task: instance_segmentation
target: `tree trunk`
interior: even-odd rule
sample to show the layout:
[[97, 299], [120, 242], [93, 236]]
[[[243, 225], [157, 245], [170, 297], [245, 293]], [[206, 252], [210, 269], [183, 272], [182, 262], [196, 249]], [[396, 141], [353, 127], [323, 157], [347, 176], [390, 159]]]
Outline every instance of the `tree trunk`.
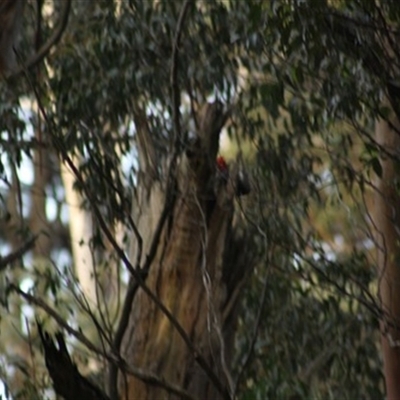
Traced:
[[16, 45], [18, 30], [22, 18], [21, 18], [24, 5], [24, 1], [20, 0], [2, 0], [0, 4], [0, 75], [7, 75], [14, 68], [16, 63], [15, 58], [15, 53], [14, 49]]
[[[243, 258], [229, 259], [229, 247], [236, 239], [235, 250], [242, 242], [244, 255], [246, 251], [244, 240], [232, 234], [233, 203], [236, 187], [235, 170], [231, 171], [228, 181], [219, 178], [216, 172], [215, 164], [218, 148], [219, 133], [225, 119], [218, 103], [206, 105], [199, 117], [198, 141], [188, 157], [184, 157], [180, 165], [177, 180], [177, 195], [169, 222], [164, 228], [146, 283], [174, 316], [222, 384], [229, 390], [232, 384], [229, 371], [230, 355], [233, 342], [231, 333], [234, 326], [237, 300], [237, 287], [244, 277]], [[132, 305], [130, 319], [122, 344], [122, 354], [129, 364], [142, 369], [186, 390], [196, 399], [217, 399], [222, 397], [216, 389], [172, 324], [159, 308], [143, 291], [139, 291]], [[119, 376], [119, 390], [122, 399], [179, 399], [164, 389], [141, 381], [131, 376]], [[158, 214], [164, 198], [157, 183], [150, 204], [154, 204]], [[149, 236], [146, 230], [144, 237], [147, 241]], [[148, 244], [144, 242], [144, 249], [148, 248]], [[159, 196], [159, 201], [155, 201], [155, 196]]]
[[[377, 182], [377, 188], [375, 196], [375, 207], [374, 220], [377, 231], [379, 286], [379, 295], [384, 315], [381, 321], [382, 345], [387, 396], [388, 400], [400, 399], [400, 275], [400, 229], [400, 200], [398, 182], [400, 178], [399, 160], [400, 152], [400, 134], [391, 128], [388, 122], [380, 120], [376, 124], [376, 137], [378, 142], [392, 157], [385, 155], [381, 158], [382, 176]], [[395, 124], [397, 129], [400, 125], [396, 119]]]
[[[96, 295], [96, 283], [94, 277], [93, 255], [89, 245], [92, 235], [92, 219], [90, 213], [82, 208], [83, 198], [78, 191], [74, 189], [75, 176], [62, 161], [60, 165], [61, 175], [65, 191], [65, 196], [69, 212], [69, 221], [72, 255], [73, 255], [74, 269], [76, 273], [84, 294], [89, 302], [93, 307], [97, 302]], [[78, 157], [73, 157], [74, 162], [78, 163]]]

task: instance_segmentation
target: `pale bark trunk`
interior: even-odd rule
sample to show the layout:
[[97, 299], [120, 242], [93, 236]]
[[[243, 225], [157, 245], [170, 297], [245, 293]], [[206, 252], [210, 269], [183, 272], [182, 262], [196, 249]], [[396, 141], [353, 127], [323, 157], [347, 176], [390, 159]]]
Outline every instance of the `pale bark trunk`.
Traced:
[[[387, 393], [387, 398], [391, 400], [400, 399], [400, 196], [398, 183], [400, 178], [399, 158], [400, 154], [400, 134], [390, 127], [386, 121], [376, 121], [376, 137], [381, 146], [394, 157], [384, 155], [381, 160], [382, 170], [382, 178], [378, 179], [375, 197], [374, 223], [377, 230], [379, 285], [379, 294], [384, 316], [381, 322], [383, 359], [384, 359], [384, 370]], [[400, 126], [395, 120], [396, 128]]]
[[[69, 215], [69, 225], [74, 268], [82, 288], [84, 294], [91, 305], [97, 304], [96, 297], [96, 284], [94, 276], [93, 256], [89, 244], [92, 237], [92, 219], [90, 213], [82, 208], [83, 199], [80, 193], [73, 188], [75, 178], [73, 174], [64, 163], [61, 163], [61, 175], [64, 187], [66, 201], [68, 205]], [[76, 162], [75, 157], [72, 161]]]
[[[49, 256], [51, 244], [50, 226], [46, 214], [46, 195], [45, 190], [49, 177], [49, 170], [44, 152], [38, 149], [34, 153], [33, 165], [34, 171], [34, 180], [30, 191], [29, 230], [31, 234], [38, 235], [32, 250], [32, 263], [36, 269], [43, 271], [49, 266]], [[27, 327], [27, 321], [22, 310], [22, 299], [11, 297], [8, 314], [1, 327], [2, 342], [8, 345], [1, 350], [11, 358], [18, 361], [17, 365], [24, 368], [14, 368], [11, 380], [7, 383], [11, 392], [17, 393], [24, 388], [26, 381], [26, 370], [33, 373], [34, 367], [34, 362], [28, 341], [24, 336], [15, 334], [17, 326], [23, 332]], [[13, 183], [9, 195], [7, 208], [11, 215], [9, 228], [13, 233], [10, 242], [13, 250], [18, 249], [25, 240], [22, 234], [26, 228], [22, 208], [28, 204], [19, 204], [23, 199], [17, 182], [19, 178], [14, 170], [13, 175]], [[9, 272], [13, 274], [13, 280], [21, 285], [24, 274], [16, 267]], [[45, 282], [40, 279], [35, 288], [41, 295], [45, 290]], [[36, 130], [36, 139], [39, 136]]]

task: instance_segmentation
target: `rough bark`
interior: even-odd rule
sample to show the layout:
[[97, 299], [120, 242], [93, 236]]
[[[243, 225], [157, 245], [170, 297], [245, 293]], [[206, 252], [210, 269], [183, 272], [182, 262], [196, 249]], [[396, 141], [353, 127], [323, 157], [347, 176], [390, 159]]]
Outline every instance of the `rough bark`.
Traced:
[[[235, 268], [239, 263], [240, 257], [225, 270], [224, 265], [228, 259], [226, 249], [235, 240], [242, 241], [232, 234], [233, 203], [236, 187], [235, 172], [233, 168], [228, 182], [220, 181], [216, 173], [215, 160], [217, 155], [219, 135], [225, 119], [220, 103], [205, 105], [198, 117], [199, 127], [196, 144], [181, 161], [178, 171], [176, 190], [177, 194], [171, 216], [162, 233], [156, 255], [151, 265], [146, 283], [175, 317], [225, 387], [230, 387], [229, 360], [232, 336], [226, 335], [225, 327], [234, 327], [236, 298], [229, 301], [243, 274], [236, 275], [235, 284], [229, 282], [235, 274]], [[143, 291], [139, 291], [133, 301], [129, 322], [122, 344], [122, 353], [128, 364], [139, 367], [189, 391], [196, 398], [221, 398], [205, 372], [197, 365], [195, 358], [168, 319]], [[119, 385], [120, 397], [126, 399], [173, 399], [178, 398], [164, 389], [147, 384], [133, 377], [120, 374]], [[152, 202], [159, 215], [160, 203], [155, 200], [157, 196], [162, 203], [164, 199], [157, 183]], [[150, 236], [147, 228], [144, 236], [147, 241]], [[143, 244], [146, 253], [147, 243]], [[227, 274], [228, 268], [233, 273]]]
[[[399, 232], [400, 222], [400, 199], [398, 185], [400, 174], [399, 162], [400, 152], [400, 135], [385, 121], [377, 121], [376, 126], [376, 137], [378, 142], [389, 155], [383, 156], [381, 160], [382, 170], [382, 177], [377, 182], [377, 188], [375, 196], [375, 206], [374, 221], [377, 232], [379, 283], [379, 295], [384, 314], [381, 322], [382, 342], [382, 347], [387, 395], [388, 400], [400, 399], [400, 393], [400, 262], [400, 236]], [[397, 128], [400, 126], [397, 119], [394, 123]]]

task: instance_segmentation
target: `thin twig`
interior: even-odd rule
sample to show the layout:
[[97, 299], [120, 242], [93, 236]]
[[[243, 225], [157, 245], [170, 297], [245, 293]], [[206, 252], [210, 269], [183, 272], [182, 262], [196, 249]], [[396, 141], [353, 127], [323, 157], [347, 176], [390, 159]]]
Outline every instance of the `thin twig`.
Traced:
[[256, 321], [253, 332], [251, 342], [244, 361], [240, 368], [234, 385], [233, 394], [232, 398], [234, 399], [236, 395], [240, 381], [244, 372], [247, 368], [249, 364], [254, 353], [255, 344], [257, 340], [261, 322], [266, 301], [266, 297], [268, 285], [268, 275], [267, 275], [264, 282], [263, 286], [262, 293], [257, 316]]
[[[172, 94], [173, 114], [174, 131], [172, 143], [173, 143], [173, 152], [167, 176], [166, 195], [164, 206], [159, 219], [145, 263], [140, 270], [140, 274], [144, 282], [145, 281], [159, 245], [159, 240], [161, 236], [165, 223], [173, 208], [175, 201], [174, 189], [178, 155], [179, 155], [182, 141], [181, 135], [180, 116], [180, 91], [178, 81], [178, 56], [180, 40], [184, 21], [189, 8], [190, 0], [185, 0], [180, 12], [174, 37], [172, 55], [172, 62], [170, 76], [170, 82]], [[128, 325], [132, 305], [138, 289], [140, 285], [140, 281], [131, 279], [126, 294], [122, 312], [120, 322], [115, 334], [114, 343], [114, 349], [119, 352], [123, 337]], [[112, 399], [117, 399], [118, 395], [117, 382], [117, 370], [116, 366], [110, 365], [109, 384], [110, 395]], [[142, 242], [139, 242], [139, 253], [137, 259], [137, 266], [141, 259], [142, 247]], [[136, 226], [133, 222], [130, 217], [131, 225]]]
[[[135, 269], [144, 283], [145, 281], [157, 251], [161, 235], [166, 221], [173, 207], [174, 201], [175, 199], [173, 195], [167, 195], [166, 200], [155, 231], [153, 237], [151, 245], [143, 267], [140, 269], [138, 264], [140, 261], [142, 249], [142, 239], [139, 243], [139, 253], [136, 262], [137, 264]], [[132, 307], [133, 301], [140, 286], [139, 282], [133, 275], [129, 282], [128, 289], [125, 298], [119, 324], [114, 336], [113, 345], [113, 350], [119, 353], [124, 334], [127, 328]], [[109, 384], [110, 396], [113, 400], [118, 398], [117, 381], [117, 366], [111, 364], [109, 375]], [[131, 216], [129, 214], [128, 219], [131, 226], [136, 226], [133, 221]], [[172, 189], [169, 193], [173, 193]]]
[[[78, 169], [74, 164], [67, 152], [61, 139], [54, 137], [53, 144], [60, 153], [68, 167], [71, 169], [80, 185], [88, 200], [103, 232], [111, 244], [125, 266], [130, 273], [135, 279], [140, 287], [167, 318], [171, 324], [176, 330], [183, 340], [193, 356], [195, 360], [203, 370], [223, 398], [227, 400], [231, 400], [229, 393], [211, 367], [193, 343], [182, 326], [168, 309], [145, 283], [140, 272], [133, 267], [125, 253], [119, 245], [110, 230], [99, 208], [96, 203], [95, 198], [89, 190], [81, 174]], [[50, 132], [54, 132], [52, 121], [50, 121], [41, 103], [36, 88], [32, 85], [41, 112]]]
[[20, 248], [4, 257], [0, 257], [0, 272], [5, 269], [8, 265], [19, 259], [34, 246], [36, 240], [38, 236], [39, 235], [35, 235], [35, 236], [31, 238], [23, 244]]
[[170, 383], [156, 375], [134, 367], [119, 356], [113, 353], [109, 353], [99, 348], [80, 331], [73, 328], [50, 306], [43, 300], [23, 291], [17, 286], [10, 283], [9, 288], [17, 293], [27, 301], [45, 311], [47, 315], [51, 316], [59, 325], [83, 344], [90, 350], [99, 355], [104, 357], [112, 363], [117, 363], [121, 369], [141, 380], [147, 383], [161, 387], [173, 394], [180, 396], [181, 399], [194, 400], [193, 396], [176, 385]]

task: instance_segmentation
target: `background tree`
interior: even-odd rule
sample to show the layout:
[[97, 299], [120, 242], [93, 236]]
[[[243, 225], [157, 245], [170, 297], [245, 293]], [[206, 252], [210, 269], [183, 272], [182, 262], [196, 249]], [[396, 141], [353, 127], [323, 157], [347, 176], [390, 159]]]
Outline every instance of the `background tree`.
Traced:
[[[49, 374], [57, 392], [67, 398], [80, 395], [66, 391], [76, 386], [82, 394], [115, 398], [292, 398], [383, 397], [384, 385], [378, 345], [379, 325], [382, 336], [387, 396], [397, 398], [398, 353], [397, 270], [397, 209], [398, 27], [400, 10], [397, 2], [354, 1], [214, 1], [202, 2], [73, 2], [70, 10], [63, 1], [27, 3], [23, 16], [23, 39], [16, 55], [20, 73], [2, 82], [1, 116], [2, 242], [3, 317], [1, 323], [2, 380], [14, 398], [51, 396]], [[67, 9], [69, 24], [59, 44], [51, 49], [39, 71], [29, 69], [33, 37], [42, 36], [43, 43], [52, 43], [54, 21], [63, 20]], [[251, 192], [247, 197], [237, 197], [244, 170], [250, 176]], [[36, 319], [49, 333], [62, 329], [66, 341], [58, 334], [56, 348], [51, 336], [37, 330]], [[224, 154], [229, 169], [217, 167], [217, 153]], [[44, 348], [48, 373], [44, 367], [40, 341]]]

